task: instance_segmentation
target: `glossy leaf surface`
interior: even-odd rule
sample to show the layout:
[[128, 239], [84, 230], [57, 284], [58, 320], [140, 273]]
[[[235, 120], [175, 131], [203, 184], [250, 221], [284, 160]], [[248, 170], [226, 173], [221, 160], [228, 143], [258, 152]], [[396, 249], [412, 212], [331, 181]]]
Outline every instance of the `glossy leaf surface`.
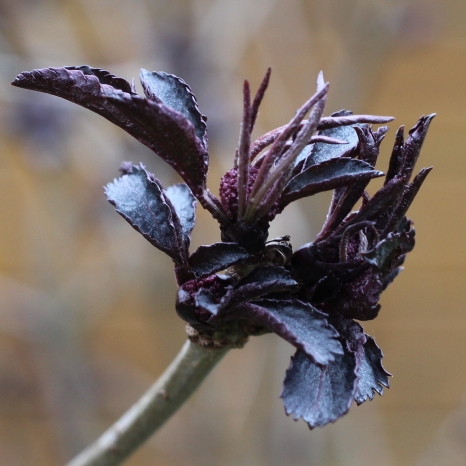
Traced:
[[303, 197], [310, 196], [319, 192], [335, 189], [359, 181], [367, 181], [372, 178], [378, 177], [383, 175], [381, 171], [374, 170], [372, 166], [362, 161], [345, 157], [345, 158], [330, 159], [317, 165], [313, 165], [308, 168], [290, 180], [282, 196], [282, 202], [286, 204]]
[[372, 338], [366, 335], [367, 340], [356, 354], [357, 363], [358, 365], [357, 376], [358, 376], [355, 396], [355, 400], [359, 405], [368, 399], [372, 400], [375, 392], [382, 396], [384, 387], [389, 387], [389, 383], [388, 376], [392, 375], [383, 368], [382, 363], [383, 353]]
[[271, 331], [277, 334], [293, 345], [297, 347], [318, 364], [324, 365], [334, 360], [337, 354], [342, 354], [342, 348], [340, 343], [336, 338], [338, 334], [333, 327], [329, 325], [325, 315], [314, 308], [309, 304], [296, 300], [270, 300], [264, 299], [256, 302], [239, 305], [241, 316], [249, 318], [263, 325]]
[[236, 243], [229, 243], [223, 242], [221, 243], [217, 243], [207, 246], [201, 246], [189, 257], [189, 263], [195, 276], [198, 278], [210, 275], [216, 272], [226, 269], [226, 268], [248, 258], [249, 254], [240, 246]]
[[24, 72], [17, 76], [11, 85], [47, 93], [58, 96], [82, 106], [99, 114], [123, 129], [155, 152], [178, 172], [196, 194], [204, 189], [208, 162], [207, 150], [203, 143], [196, 137], [194, 125], [182, 114], [163, 104], [143, 98], [132, 92], [128, 82], [103, 70], [86, 66], [79, 67], [47, 68]]
[[194, 193], [201, 193], [205, 186], [206, 175], [208, 166], [208, 159], [207, 150], [196, 136], [194, 127], [190, 121], [186, 119], [184, 115], [163, 104], [134, 95], [124, 94], [117, 94], [108, 98], [115, 107], [137, 125], [152, 138], [153, 143], [151, 148], [177, 171]]
[[346, 144], [337, 145], [333, 144], [320, 143], [320, 142], [314, 144], [312, 149], [304, 164], [304, 169], [316, 164], [319, 164], [328, 160], [341, 157], [343, 155], [348, 154], [356, 148], [358, 143], [358, 138], [353, 126], [340, 126], [342, 127], [333, 128], [320, 131], [318, 134], [346, 141]]
[[307, 357], [303, 352], [298, 350], [292, 358], [290, 367], [287, 371], [284, 383], [284, 388], [281, 395], [288, 415], [292, 414], [295, 420], [301, 418], [308, 423], [310, 428], [321, 427], [330, 422], [334, 422], [348, 411], [353, 401], [356, 379], [355, 370], [356, 364], [354, 355], [346, 350], [344, 355], [337, 355], [335, 361], [325, 366], [319, 366]]
[[181, 231], [177, 231], [174, 215], [158, 180], [150, 178], [143, 166], [132, 167], [132, 172], [124, 175], [106, 186], [105, 191], [108, 199], [115, 207], [118, 213], [124, 217], [129, 223], [156, 247], [169, 255], [178, 265], [184, 260], [181, 246], [179, 240]]
[[184, 249], [188, 251], [190, 243], [190, 236], [195, 224], [196, 216], [195, 218], [196, 200], [188, 186], [185, 184], [181, 183], [169, 187], [165, 190], [165, 194], [174, 208], [180, 223], [182, 240]]
[[167, 106], [181, 113], [191, 122], [195, 129], [196, 136], [201, 140], [203, 144], [207, 149], [206, 130], [206, 117], [202, 115], [198, 107], [196, 99], [187, 83], [182, 79], [174, 75], [163, 72], [151, 72], [141, 68], [140, 78], [146, 97], [157, 102], [162, 102]]
[[271, 293], [278, 293], [296, 288], [299, 284], [292, 277], [290, 272], [283, 267], [273, 266], [259, 266], [240, 280], [235, 286], [235, 290], [232, 298], [231, 305], [242, 302], [254, 300]]

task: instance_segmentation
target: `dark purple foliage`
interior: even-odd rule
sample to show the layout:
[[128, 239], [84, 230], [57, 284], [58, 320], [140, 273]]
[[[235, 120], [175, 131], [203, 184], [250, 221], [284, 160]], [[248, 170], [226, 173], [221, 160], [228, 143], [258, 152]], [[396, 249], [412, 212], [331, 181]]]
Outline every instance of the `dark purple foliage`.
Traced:
[[322, 367], [316, 364], [302, 352], [298, 350], [292, 358], [290, 367], [287, 371], [281, 396], [284, 402], [286, 413], [293, 415], [295, 420], [301, 417], [306, 421], [311, 428], [321, 427], [330, 422], [334, 422], [340, 417], [347, 413], [352, 403], [355, 390], [356, 377], [355, 372], [356, 364], [353, 355], [346, 350], [343, 355], [338, 355], [334, 361]]
[[215, 243], [208, 246], [201, 246], [189, 257], [189, 264], [196, 278], [200, 278], [225, 269], [241, 261], [248, 259], [249, 255], [244, 248], [243, 248], [236, 243]]
[[282, 204], [286, 205], [293, 201], [303, 197], [307, 197], [319, 192], [331, 190], [347, 186], [358, 181], [367, 181], [373, 178], [383, 176], [382, 172], [374, 170], [372, 166], [363, 161], [345, 157], [333, 158], [308, 167], [289, 181], [282, 195]]
[[[208, 163], [206, 121], [189, 86], [181, 79], [167, 73], [142, 70], [140, 77], [145, 97], [139, 96], [128, 82], [100, 69], [82, 66], [35, 70], [18, 75], [13, 85], [56, 95], [81, 105], [107, 118], [150, 148], [174, 168], [185, 182], [163, 189], [159, 181], [142, 166], [126, 162], [121, 166], [121, 176], [105, 188], [108, 199], [128, 222], [156, 247], [173, 258], [178, 286], [176, 312], [209, 346], [240, 345], [250, 336], [274, 332], [297, 348], [286, 375], [282, 396], [287, 413], [305, 420], [311, 428], [333, 422], [347, 412], [353, 401], [359, 404], [382, 393], [390, 375], [382, 366], [382, 351], [357, 322], [375, 318], [380, 311], [379, 296], [399, 273], [406, 256], [414, 247], [414, 228], [405, 214], [431, 168], [423, 169], [410, 181], [433, 115], [421, 117], [405, 141], [403, 127], [398, 130], [383, 187], [371, 197], [366, 191], [369, 181], [384, 174], [375, 169], [381, 143], [388, 129], [385, 125], [374, 130], [371, 125], [388, 123], [393, 118], [354, 114], [345, 110], [323, 117], [328, 85], [319, 74], [316, 92], [297, 112], [287, 125], [273, 130], [253, 141], [251, 136], [270, 77], [270, 68], [253, 98], [249, 83], [245, 80], [243, 91], [243, 116], [238, 146], [233, 167], [221, 179], [218, 199], [205, 188]], [[320, 232], [313, 241], [293, 251], [288, 236], [267, 242], [269, 223], [292, 201], [328, 190], [334, 191], [327, 218]], [[190, 237], [195, 221], [196, 199], [219, 223], [222, 242], [200, 247], [189, 255]]]
[[276, 300], [265, 299], [236, 306], [235, 313], [240, 317], [250, 319], [263, 326], [280, 336], [303, 352], [318, 365], [326, 365], [335, 360], [335, 355], [342, 354], [341, 344], [335, 339], [340, 335], [333, 327], [329, 325], [326, 319], [327, 316], [314, 308], [308, 303], [304, 303], [298, 300]]
[[[193, 115], [197, 104], [188, 86], [180, 79], [169, 81], [177, 98], [171, 99], [166, 98], [154, 100], [150, 96], [143, 98], [134, 93], [128, 82], [103, 70], [86, 66], [79, 67], [47, 68], [21, 73], [12, 84], [15, 86], [47, 93], [61, 97], [96, 112], [123, 129], [151, 149], [173, 167], [187, 183], [193, 192], [203, 192], [208, 166], [207, 144], [204, 133], [201, 140], [196, 134], [202, 125], [194, 126], [192, 122], [195, 118], [187, 118], [186, 114]], [[183, 113], [178, 112], [180, 94], [187, 100], [191, 97], [190, 110]], [[198, 119], [205, 123], [201, 115]], [[164, 96], [168, 90], [164, 87]]]
[[[114, 205], [117, 211], [121, 215], [138, 231], [156, 247], [169, 255], [177, 264], [181, 264], [187, 260], [189, 242], [186, 241], [180, 218], [158, 180], [148, 173], [142, 165], [131, 169], [130, 171], [106, 186], [105, 192], [110, 203]], [[191, 210], [193, 202], [191, 199]], [[125, 166], [125, 171], [129, 170]]]

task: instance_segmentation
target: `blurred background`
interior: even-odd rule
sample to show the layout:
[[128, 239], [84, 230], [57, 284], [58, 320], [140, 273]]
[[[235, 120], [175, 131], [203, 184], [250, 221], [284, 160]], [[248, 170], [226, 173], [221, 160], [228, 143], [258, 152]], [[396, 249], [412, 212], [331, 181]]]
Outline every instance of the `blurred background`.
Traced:
[[[346, 107], [356, 112], [397, 116], [385, 140], [378, 168], [385, 171], [396, 127], [403, 124], [410, 129], [422, 114], [436, 112], [418, 167], [436, 165], [409, 212], [417, 231], [417, 245], [406, 261], [406, 269], [384, 294], [379, 318], [364, 325], [385, 352], [384, 366], [395, 375], [383, 397], [356, 407], [336, 424], [314, 431], [286, 416], [279, 395], [292, 348], [273, 334], [252, 339], [244, 349], [231, 351], [186, 405], [126, 463], [130, 466], [303, 465], [457, 466], [466, 464], [466, 250], [465, 185], [466, 83], [466, 2], [459, 0], [101, 0], [0, 0], [0, 465], [62, 465], [118, 418], [151, 384], [175, 356], [185, 339], [184, 326], [174, 312], [175, 284], [170, 260], [131, 228], [106, 201], [102, 187], [117, 176], [121, 160], [141, 161], [167, 186], [178, 181], [176, 174], [150, 151], [99, 116], [54, 97], [9, 87], [10, 83], [20, 71], [41, 67], [90, 64], [129, 79], [138, 76], [140, 67], [174, 73], [190, 84], [208, 121], [211, 162], [208, 187], [217, 193], [219, 179], [231, 166], [239, 131], [242, 80], [247, 77], [255, 90], [268, 66], [272, 66], [272, 80], [259, 117], [256, 135], [286, 123], [299, 105], [313, 93], [319, 69], [331, 84], [326, 114]], [[290, 233], [295, 248], [313, 239], [325, 217], [329, 196], [325, 194], [294, 204], [275, 221], [270, 238]], [[199, 210], [192, 248], [219, 240], [216, 223]]]

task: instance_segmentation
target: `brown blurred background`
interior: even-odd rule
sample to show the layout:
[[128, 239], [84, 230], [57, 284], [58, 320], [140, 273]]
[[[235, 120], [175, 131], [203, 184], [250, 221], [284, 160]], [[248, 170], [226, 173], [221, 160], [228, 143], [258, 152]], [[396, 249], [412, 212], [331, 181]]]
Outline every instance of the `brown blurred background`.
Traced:
[[[90, 64], [130, 79], [138, 76], [140, 67], [174, 73], [186, 80], [196, 93], [202, 111], [208, 116], [211, 157], [210, 188], [216, 193], [219, 178], [231, 165], [239, 129], [242, 79], [249, 78], [255, 89], [268, 65], [273, 69], [271, 84], [260, 115], [257, 135], [287, 122], [297, 107], [313, 92], [317, 73], [322, 68], [331, 85], [327, 113], [343, 108], [397, 117], [386, 138], [378, 168], [385, 169], [397, 125], [412, 127], [420, 115], [437, 111], [418, 165], [436, 165], [410, 211], [417, 230], [417, 246], [406, 262], [406, 269], [384, 295], [381, 316], [364, 326], [384, 350], [386, 368], [394, 374], [389, 392], [359, 407], [354, 406], [344, 419], [323, 429], [309, 431], [306, 425], [285, 416], [279, 395], [292, 348], [274, 335], [255, 338], [244, 349], [230, 352], [189, 402], [127, 464], [131, 466], [301, 465], [338, 466], [457, 466], [466, 464], [466, 258], [465, 177], [466, 91], [466, 2], [462, 0], [145, 0], [0, 0], [0, 218], [0, 465], [62, 465], [122, 414], [165, 368], [185, 340], [184, 326], [174, 312], [175, 285], [170, 261], [121, 220], [104, 198], [102, 186], [113, 179], [122, 160], [142, 161], [167, 186], [177, 181], [176, 174], [150, 151], [100, 117], [53, 97], [9, 87], [16, 73], [38, 67]], [[312, 240], [325, 216], [329, 195], [321, 195], [291, 207], [275, 221], [271, 237], [290, 233], [295, 247]], [[219, 240], [215, 223], [199, 210], [192, 248]]]

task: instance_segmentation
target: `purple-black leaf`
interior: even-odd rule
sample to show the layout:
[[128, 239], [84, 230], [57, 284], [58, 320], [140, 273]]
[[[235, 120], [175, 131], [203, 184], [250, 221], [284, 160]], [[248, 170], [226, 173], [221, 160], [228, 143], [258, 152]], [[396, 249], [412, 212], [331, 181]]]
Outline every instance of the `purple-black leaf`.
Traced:
[[208, 161], [207, 149], [202, 141], [196, 137], [194, 125], [183, 115], [164, 104], [142, 98], [133, 92], [129, 83], [103, 70], [86, 66], [79, 67], [49, 68], [20, 73], [13, 82], [14, 86], [48, 93], [63, 98], [97, 113], [123, 129], [155, 152], [179, 173], [196, 195], [204, 190]]
[[195, 194], [201, 194], [205, 186], [206, 176], [208, 165], [208, 156], [207, 149], [195, 133], [195, 127], [184, 115], [168, 106], [139, 96], [120, 93], [111, 96], [107, 99], [123, 114], [151, 137], [153, 142], [149, 147], [153, 150], [176, 170]]
[[206, 311], [215, 316], [225, 308], [230, 302], [230, 298], [233, 292], [232, 288], [228, 288], [226, 294], [219, 299], [214, 296], [209, 290], [202, 288], [194, 295], [195, 305], [202, 310]]
[[201, 246], [189, 257], [189, 263], [196, 278], [201, 278], [225, 269], [232, 265], [251, 257], [242, 247], [235, 243], [221, 242], [206, 246]]
[[336, 356], [342, 354], [342, 346], [336, 338], [340, 335], [328, 322], [325, 315], [309, 304], [296, 300], [279, 300], [263, 299], [252, 303], [245, 303], [236, 307], [234, 311], [237, 315], [254, 321], [264, 326], [284, 339], [302, 351], [317, 364], [325, 365], [335, 360]]
[[347, 142], [347, 144], [328, 144], [319, 142], [314, 144], [310, 154], [304, 163], [303, 170], [311, 166], [331, 159], [338, 158], [345, 154], [347, 154], [354, 150], [358, 144], [358, 137], [353, 127], [354, 126], [340, 126], [342, 127], [333, 128], [320, 131], [318, 134], [342, 140]]
[[357, 151], [359, 155], [359, 159], [373, 166], [376, 164], [379, 153], [379, 141], [377, 137], [378, 133], [374, 133], [370, 127], [366, 125], [362, 126], [355, 126], [354, 129], [357, 134], [358, 140], [358, 147]]
[[199, 323], [193, 311], [192, 298], [191, 294], [187, 291], [180, 288], [177, 292], [177, 296], [175, 308], [178, 315], [183, 320], [191, 325], [196, 325]]
[[296, 288], [299, 284], [291, 277], [291, 273], [284, 268], [279, 266], [258, 266], [247, 275], [240, 280], [235, 286], [235, 290], [230, 303], [232, 305], [247, 301], [254, 300], [271, 293], [278, 293]]
[[[429, 168], [424, 168], [416, 175], [411, 184], [410, 184], [404, 188], [402, 197], [398, 205], [393, 210], [391, 217], [385, 226], [384, 233], [386, 233], [392, 229], [396, 229], [399, 224], [404, 217], [423, 183], [433, 167], [427, 167]], [[386, 212], [390, 214], [390, 211]]]
[[156, 102], [160, 102], [184, 115], [194, 126], [196, 135], [203, 144], [207, 150], [206, 125], [206, 118], [199, 110], [196, 99], [189, 86], [184, 80], [174, 75], [163, 72], [151, 72], [141, 68], [140, 78], [143, 89], [147, 98]]
[[389, 168], [388, 168], [384, 184], [386, 184], [396, 176], [399, 176], [403, 163], [404, 141], [404, 126], [400, 126], [397, 131], [393, 148], [389, 163]]
[[252, 284], [256, 284], [260, 285], [263, 283], [267, 283], [275, 281], [283, 281], [290, 285], [296, 283], [294, 279], [291, 276], [291, 274], [288, 270], [281, 266], [273, 266], [266, 265], [262, 266], [259, 266], [255, 268], [249, 273], [239, 280], [235, 286], [236, 290], [246, 285]]
[[174, 208], [180, 223], [182, 236], [183, 245], [186, 251], [188, 251], [190, 243], [190, 236], [195, 223], [195, 216], [196, 200], [188, 186], [184, 183], [180, 183], [169, 187], [165, 190], [165, 194]]
[[[331, 230], [340, 225], [363, 194], [366, 187], [370, 180], [367, 177], [365, 180], [357, 181], [350, 185], [335, 192], [333, 198], [326, 224], [326, 229]], [[379, 152], [379, 145], [383, 136], [388, 128], [384, 127], [380, 128], [375, 134], [368, 125], [362, 125], [353, 127], [359, 142], [356, 150], [359, 160], [363, 161], [375, 167]]]
[[19, 74], [11, 84], [14, 86], [46, 93], [60, 97], [94, 111], [120, 127], [139, 140], [150, 147], [150, 139], [149, 135], [128, 119], [106, 99], [107, 96], [118, 93], [123, 93], [131, 94], [131, 87], [128, 82], [111, 74], [104, 70], [85, 66], [75, 67], [51, 68], [38, 69]]
[[394, 251], [399, 245], [402, 240], [400, 233], [396, 234], [390, 232], [387, 237], [376, 244], [374, 248], [369, 251], [364, 252], [360, 253], [364, 260], [373, 266], [381, 270], [391, 258]]
[[428, 129], [432, 120], [437, 114], [431, 114], [426, 116], [421, 117], [413, 128], [409, 132], [409, 136], [405, 142], [403, 148], [403, 165], [401, 168], [401, 174], [405, 179], [405, 181], [409, 181], [413, 170], [419, 156], [422, 145], [427, 134]]
[[383, 211], [395, 205], [397, 205], [403, 193], [404, 185], [402, 180], [396, 177], [385, 185], [378, 191], [375, 194], [366, 204], [362, 206], [358, 213], [352, 217], [348, 222], [342, 224], [336, 231], [340, 233], [348, 227], [348, 226], [368, 220], [374, 219]]
[[106, 186], [105, 192], [110, 203], [114, 205], [117, 211], [121, 215], [154, 246], [168, 254], [177, 264], [181, 264], [186, 260], [187, 251], [182, 248], [180, 244], [181, 231], [176, 227], [177, 223], [170, 205], [168, 203], [159, 181], [150, 177], [142, 165], [138, 167], [133, 167], [132, 172], [122, 176]]
[[106, 84], [127, 93], [133, 93], [131, 85], [124, 79], [116, 76], [107, 71], [102, 69], [89, 67], [88, 65], [77, 66], [79, 67], [69, 66], [64, 69], [70, 70], [81, 71], [85, 75], [91, 76], [92, 75], [96, 76], [101, 84]]
[[302, 352], [298, 350], [291, 360], [291, 364], [286, 374], [283, 391], [281, 395], [288, 415], [293, 414], [295, 421], [301, 417], [307, 422], [310, 428], [321, 427], [330, 422], [334, 422], [340, 417], [347, 413], [352, 403], [355, 391], [356, 381], [355, 369], [356, 365], [354, 355], [346, 349], [343, 355], [337, 355], [335, 360], [326, 366], [318, 366]]
[[313, 165], [308, 168], [290, 180], [282, 196], [281, 201], [282, 205], [286, 205], [293, 201], [303, 197], [310, 196], [319, 192], [335, 189], [359, 181], [366, 181], [372, 178], [383, 176], [382, 172], [376, 170], [369, 164], [360, 160], [345, 157], [327, 160], [317, 165]]
[[354, 398], [358, 405], [364, 402], [368, 399], [372, 400], [375, 392], [382, 396], [384, 387], [389, 387], [389, 382], [388, 378], [391, 374], [384, 369], [381, 361], [383, 357], [383, 353], [377, 345], [372, 337], [366, 335], [367, 340], [356, 354], [358, 369], [358, 376], [356, 392]]

